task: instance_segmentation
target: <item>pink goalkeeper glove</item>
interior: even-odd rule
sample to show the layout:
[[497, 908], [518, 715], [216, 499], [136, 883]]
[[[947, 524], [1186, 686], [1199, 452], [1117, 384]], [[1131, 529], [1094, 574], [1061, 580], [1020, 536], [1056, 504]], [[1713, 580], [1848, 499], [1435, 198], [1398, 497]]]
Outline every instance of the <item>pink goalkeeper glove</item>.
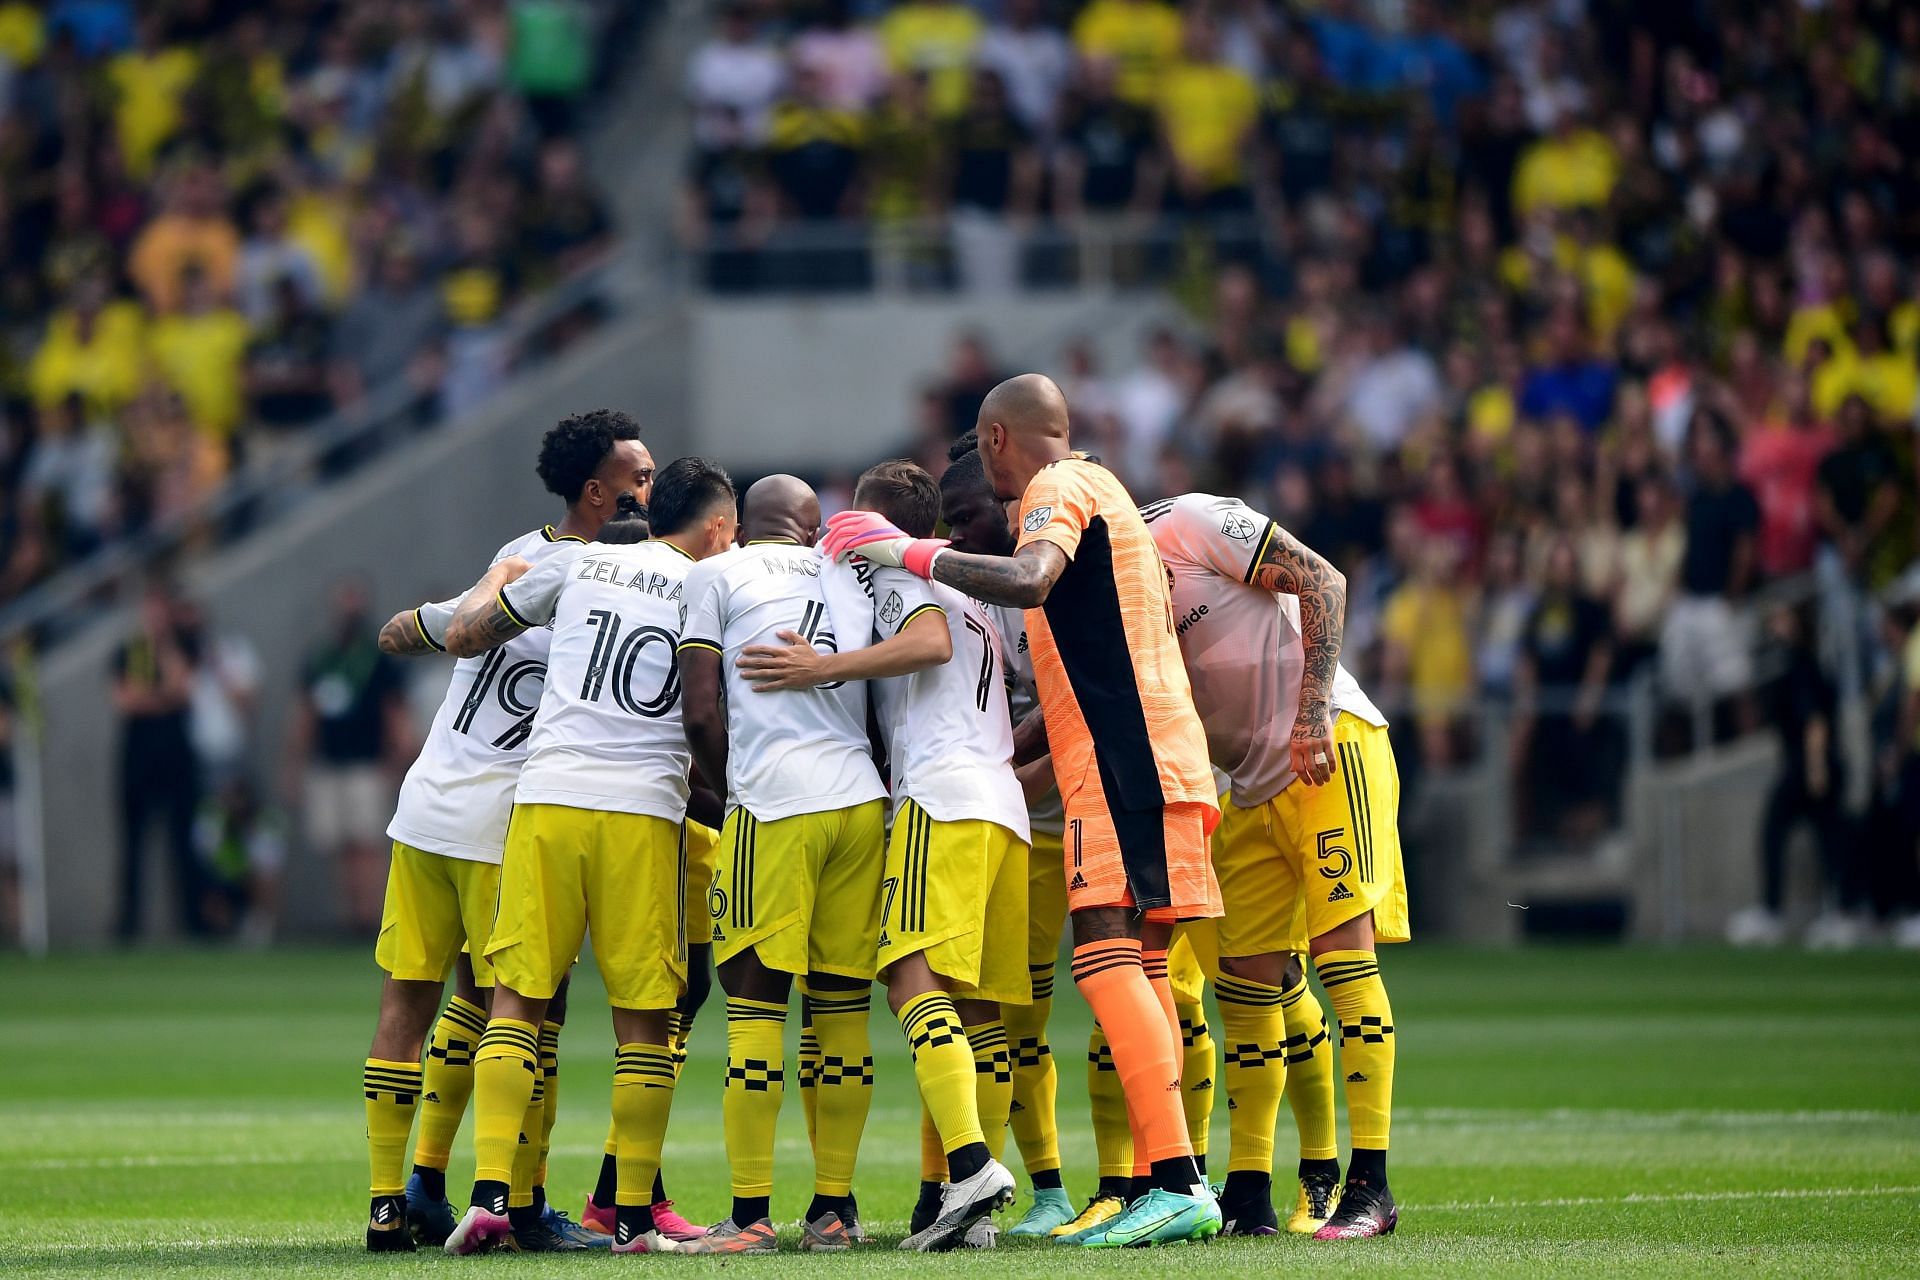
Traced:
[[862, 511], [843, 511], [830, 518], [819, 546], [830, 558], [840, 559], [850, 553], [877, 564], [904, 568], [920, 577], [929, 577], [935, 553], [949, 545], [945, 539], [917, 539], [910, 537], [877, 513]]

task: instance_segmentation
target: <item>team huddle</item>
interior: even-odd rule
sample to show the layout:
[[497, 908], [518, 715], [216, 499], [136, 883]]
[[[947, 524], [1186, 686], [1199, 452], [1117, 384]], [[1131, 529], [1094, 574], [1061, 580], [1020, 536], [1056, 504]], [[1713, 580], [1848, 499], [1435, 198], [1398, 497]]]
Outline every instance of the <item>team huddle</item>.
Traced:
[[[1139, 507], [1100, 462], [1071, 450], [1066, 402], [1051, 380], [1027, 374], [996, 386], [941, 478], [900, 460], [862, 475], [850, 508], [823, 523], [817, 495], [794, 476], [768, 476], [739, 496], [725, 471], [698, 457], [655, 468], [630, 417], [605, 410], [564, 419], [544, 439], [538, 471], [566, 517], [504, 546], [471, 591], [396, 614], [380, 635], [390, 654], [453, 653], [460, 661], [389, 828], [395, 847], [376, 958], [388, 976], [363, 1082], [371, 1169], [370, 1249], [771, 1253], [775, 1129], [789, 1081], [801, 1092], [816, 1174], [799, 1247], [836, 1252], [867, 1241], [852, 1186], [874, 1084], [869, 1002], [877, 979], [908, 1043], [922, 1107], [921, 1189], [902, 1250], [991, 1247], [1018, 1184], [1002, 1158], [1011, 1131], [1032, 1199], [1008, 1234], [1097, 1249], [1288, 1231], [1337, 1240], [1391, 1233], [1398, 1218], [1386, 1177], [1395, 1029], [1374, 946], [1409, 938], [1394, 763], [1384, 719], [1340, 663], [1345, 579], [1268, 518], [1235, 500], [1194, 493]], [[618, 1042], [606, 1158], [578, 1222], [546, 1199], [568, 975], [590, 931]], [[660, 1156], [711, 967], [725, 995], [727, 1057], [722, 1114], [733, 1211], [705, 1229], [673, 1211]], [[1098, 1023], [1087, 1054], [1099, 1183], [1078, 1209], [1063, 1183], [1049, 1019], [1061, 933], [1071, 926], [1073, 980]], [[1298, 1191], [1284, 1223], [1273, 1202], [1274, 1135], [1284, 1097], [1299, 1131]], [[463, 1214], [447, 1198], [449, 1149], [472, 1101], [476, 1181]], [[1228, 1095], [1230, 1146], [1224, 1183], [1209, 1187], [1207, 1137], [1217, 1070]], [[1339, 1037], [1352, 1152], [1342, 1179], [1334, 1120], [1333, 1036]], [[791, 1073], [784, 1044], [796, 978], [802, 1029]], [[1221, 1015], [1218, 1048], [1200, 1002], [1210, 983]], [[1332, 1005], [1332, 1026], [1306, 980], [1310, 960]]]

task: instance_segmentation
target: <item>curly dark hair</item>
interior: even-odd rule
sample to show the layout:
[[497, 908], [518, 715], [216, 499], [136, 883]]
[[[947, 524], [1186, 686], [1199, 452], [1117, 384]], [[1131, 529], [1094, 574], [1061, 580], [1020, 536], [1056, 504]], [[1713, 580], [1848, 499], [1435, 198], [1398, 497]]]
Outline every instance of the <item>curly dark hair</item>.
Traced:
[[544, 435], [536, 467], [537, 473], [548, 490], [570, 505], [578, 500], [586, 484], [595, 474], [617, 441], [641, 439], [639, 427], [631, 416], [618, 410], [599, 408], [563, 418]]

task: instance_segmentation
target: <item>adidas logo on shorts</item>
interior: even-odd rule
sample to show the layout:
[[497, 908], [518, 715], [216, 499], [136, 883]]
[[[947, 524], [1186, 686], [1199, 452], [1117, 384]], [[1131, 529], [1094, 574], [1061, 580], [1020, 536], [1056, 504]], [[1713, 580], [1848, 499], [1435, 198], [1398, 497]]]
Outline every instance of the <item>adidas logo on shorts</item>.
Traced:
[[1078, 890], [1087, 888], [1087, 883], [1081, 873], [1076, 871], [1069, 883], [1069, 890]]
[[1328, 904], [1352, 899], [1354, 895], [1342, 882], [1335, 885], [1326, 898]]

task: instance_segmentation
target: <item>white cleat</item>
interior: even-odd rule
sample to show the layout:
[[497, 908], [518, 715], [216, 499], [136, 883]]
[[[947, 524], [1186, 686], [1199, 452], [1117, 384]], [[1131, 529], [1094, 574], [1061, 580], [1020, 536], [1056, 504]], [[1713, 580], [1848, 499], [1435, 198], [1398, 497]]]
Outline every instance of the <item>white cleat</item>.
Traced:
[[495, 1213], [476, 1205], [469, 1207], [445, 1242], [444, 1247], [446, 1253], [453, 1256], [465, 1256], [493, 1247], [511, 1236], [511, 1222], [504, 1213]]
[[610, 1249], [614, 1254], [637, 1254], [670, 1253], [682, 1251], [680, 1244], [656, 1230], [649, 1230], [625, 1241], [616, 1238]]
[[1000, 1230], [990, 1217], [984, 1217], [974, 1223], [967, 1231], [960, 1247], [967, 1249], [996, 1249]]
[[1011, 1205], [1014, 1199], [1015, 1180], [1010, 1171], [998, 1161], [990, 1159], [981, 1169], [969, 1178], [943, 1187], [940, 1213], [926, 1229], [903, 1240], [898, 1247], [903, 1251], [940, 1252], [961, 1247], [973, 1227], [994, 1212]]

